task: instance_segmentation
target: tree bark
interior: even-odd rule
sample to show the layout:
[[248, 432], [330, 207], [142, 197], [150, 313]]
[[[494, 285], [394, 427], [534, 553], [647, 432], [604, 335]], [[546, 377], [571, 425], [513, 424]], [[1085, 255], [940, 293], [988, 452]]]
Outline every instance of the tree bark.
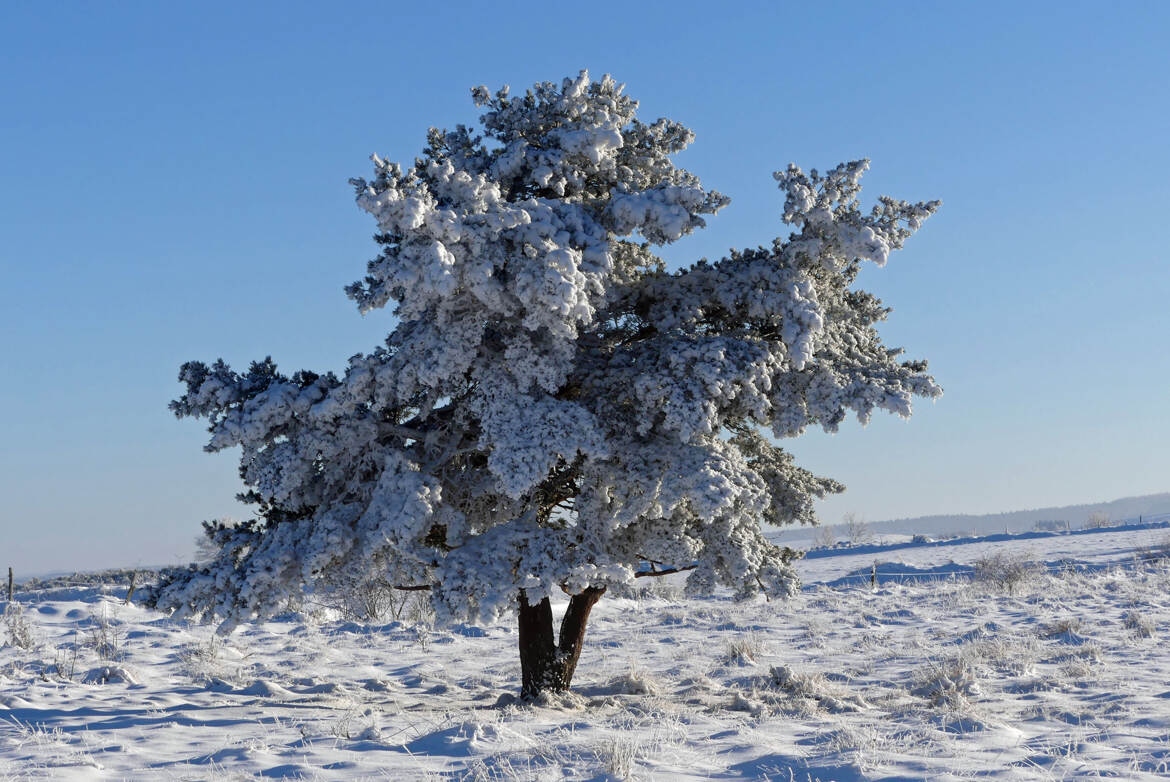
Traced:
[[520, 593], [518, 614], [519, 628], [519, 647], [522, 677], [522, 697], [533, 698], [546, 689], [555, 689], [558, 683], [553, 675], [557, 656], [553, 631], [551, 605], [547, 596], [534, 606], [528, 602], [526, 594], [522, 589]]
[[580, 657], [587, 621], [592, 608], [606, 589], [590, 587], [571, 598], [561, 623], [559, 642], [554, 635], [551, 605], [548, 597], [535, 604], [529, 603], [523, 589], [519, 597], [519, 647], [522, 677], [522, 697], [532, 699], [544, 692], [563, 692], [568, 690]]
[[565, 690], [569, 688], [579, 660], [583, 644], [587, 622], [592, 608], [605, 591], [604, 587], [597, 588], [591, 587], [576, 595], [572, 596], [561, 623], [559, 642], [559, 663], [562, 667], [561, 673]]

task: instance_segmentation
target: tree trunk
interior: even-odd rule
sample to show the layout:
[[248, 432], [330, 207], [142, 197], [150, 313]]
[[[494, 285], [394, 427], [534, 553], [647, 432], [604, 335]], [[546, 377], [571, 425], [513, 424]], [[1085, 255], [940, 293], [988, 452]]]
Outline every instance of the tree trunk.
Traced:
[[580, 655], [588, 618], [593, 606], [605, 591], [605, 587], [597, 588], [590, 587], [571, 598], [561, 623], [559, 643], [554, 635], [550, 600], [546, 598], [535, 604], [530, 604], [523, 589], [519, 598], [519, 647], [522, 675], [522, 697], [528, 699], [535, 698], [543, 692], [563, 692], [569, 689]]
[[556, 659], [556, 653], [550, 601], [547, 597], [535, 605], [528, 604], [526, 594], [522, 589], [519, 600], [519, 646], [522, 674], [522, 697], [533, 698], [545, 689], [558, 689], [554, 674]]

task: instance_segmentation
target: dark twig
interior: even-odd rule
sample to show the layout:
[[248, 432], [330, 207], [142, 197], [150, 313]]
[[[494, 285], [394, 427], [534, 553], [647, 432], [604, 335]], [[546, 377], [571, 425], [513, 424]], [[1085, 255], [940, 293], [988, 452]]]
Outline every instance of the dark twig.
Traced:
[[660, 570], [646, 571], [642, 571], [634, 573], [634, 578], [647, 577], [658, 577], [691, 570], [698, 568], [697, 563], [692, 565], [682, 566]]

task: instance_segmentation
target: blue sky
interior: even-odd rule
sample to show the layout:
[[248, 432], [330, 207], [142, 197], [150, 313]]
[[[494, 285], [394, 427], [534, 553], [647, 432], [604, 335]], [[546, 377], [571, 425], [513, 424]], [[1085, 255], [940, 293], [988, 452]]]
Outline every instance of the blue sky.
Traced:
[[675, 265], [786, 235], [771, 171], [792, 162], [821, 169], [863, 155], [874, 160], [864, 195], [943, 200], [945, 206], [887, 267], [866, 271], [861, 282], [895, 308], [883, 336], [930, 363], [947, 394], [907, 422], [888, 417], [787, 443], [807, 467], [843, 480], [851, 490], [821, 507], [829, 523], [851, 510], [871, 520], [931, 513], [1002, 511], [1170, 490], [1167, 221], [1170, 160], [1170, 3], [832, 3], [347, 4], [340, 11], [315, 4], [43, 4], [4, 2], [0, 4], [0, 345], [0, 517], [4, 555], [19, 572], [176, 562], [189, 557], [200, 519], [242, 514], [233, 454], [203, 454], [204, 429], [167, 412], [182, 361], [223, 357], [236, 365], [271, 354], [283, 369], [341, 370], [347, 357], [378, 344], [392, 324], [387, 312], [361, 317], [342, 292], [375, 253], [372, 222], [354, 206], [347, 178], [370, 173], [369, 153], [407, 162], [422, 148], [426, 128], [476, 120], [467, 90], [476, 84], [524, 86], [588, 69], [624, 80], [646, 119], [670, 115], [696, 130], [697, 141], [680, 162], [734, 200], [708, 229], [667, 249]]

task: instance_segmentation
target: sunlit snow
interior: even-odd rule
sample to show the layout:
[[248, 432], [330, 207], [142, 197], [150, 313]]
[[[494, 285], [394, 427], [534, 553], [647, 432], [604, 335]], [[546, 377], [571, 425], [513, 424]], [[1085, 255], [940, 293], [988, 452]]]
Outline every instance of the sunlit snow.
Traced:
[[[210, 629], [124, 603], [125, 579], [73, 578], [18, 592], [8, 617], [20, 610], [30, 647], [17, 646], [9, 617], [0, 632], [0, 779], [114, 779], [221, 780], [266, 777], [315, 779], [660, 780], [746, 779], [795, 780], [1164, 778], [1170, 771], [1170, 532], [1164, 522], [1109, 529], [912, 543], [906, 537], [815, 552], [797, 564], [806, 586], [790, 601], [734, 603], [727, 594], [688, 600], [665, 578], [625, 596], [607, 596], [596, 608], [573, 695], [529, 707], [511, 697], [518, 676], [513, 623], [432, 629], [424, 612], [407, 604], [401, 616], [362, 624], [311, 605], [218, 639]], [[971, 580], [972, 566], [998, 555], [1007, 563], [1036, 563], [1018, 583], [998, 582], [994, 573]]]

